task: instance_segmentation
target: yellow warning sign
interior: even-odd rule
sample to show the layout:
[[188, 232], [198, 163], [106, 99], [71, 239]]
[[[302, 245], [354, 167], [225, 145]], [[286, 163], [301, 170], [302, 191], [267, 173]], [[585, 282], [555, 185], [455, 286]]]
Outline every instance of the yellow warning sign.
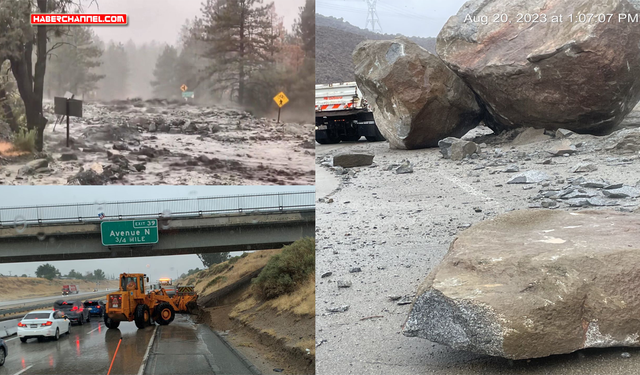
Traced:
[[185, 92], [188, 88], [185, 84], [182, 84], [180, 88], [181, 90], [181, 91]]
[[282, 92], [278, 93], [273, 99], [279, 107], [283, 107], [289, 100], [286, 95]]

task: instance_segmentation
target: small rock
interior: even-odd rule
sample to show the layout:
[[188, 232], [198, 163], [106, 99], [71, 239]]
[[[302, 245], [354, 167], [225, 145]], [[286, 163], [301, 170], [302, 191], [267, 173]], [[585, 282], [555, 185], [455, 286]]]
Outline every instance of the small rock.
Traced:
[[640, 189], [630, 187], [625, 186], [615, 189], [606, 189], [601, 191], [606, 197], [611, 198], [626, 198], [630, 197], [635, 198], [640, 196]]
[[339, 166], [345, 168], [359, 167], [371, 165], [373, 161], [374, 155], [370, 154], [362, 153], [344, 153], [333, 156], [333, 166]]
[[566, 138], [570, 137], [571, 135], [575, 134], [575, 133], [567, 129], [561, 129], [563, 128], [556, 130], [555, 135], [555, 137], [559, 139]]
[[352, 282], [350, 281], [348, 281], [338, 280], [337, 283], [338, 288], [348, 288], [352, 286]]
[[567, 140], [563, 140], [560, 144], [557, 144], [548, 150], [549, 153], [556, 156], [570, 155], [576, 152], [576, 148], [575, 146], [571, 144], [571, 142]]
[[349, 305], [341, 305], [343, 306], [330, 307], [326, 309], [327, 312], [338, 313], [342, 312], [346, 312], [349, 308]]
[[326, 272], [322, 274], [321, 277], [321, 278], [325, 278], [331, 276], [332, 274], [332, 272]]
[[517, 175], [507, 182], [507, 184], [529, 184], [538, 183], [549, 179], [549, 176], [545, 173], [540, 171], [534, 170], [530, 170]]
[[450, 159], [454, 161], [458, 161], [464, 159], [465, 157], [475, 153], [477, 150], [477, 145], [473, 142], [469, 141], [465, 141], [454, 137], [447, 137], [447, 138], [440, 140], [438, 144], [440, 151], [445, 159]]
[[400, 295], [389, 295], [388, 298], [390, 301], [397, 301], [401, 299], [403, 297]]
[[508, 167], [503, 171], [506, 173], [512, 173], [519, 172], [520, 170], [520, 168], [516, 165], [512, 165]]
[[61, 161], [65, 161], [78, 160], [78, 156], [76, 154], [72, 153], [64, 153], [60, 156], [59, 160]]
[[356, 273], [361, 272], [361, 268], [359, 267], [354, 267], [350, 269], [349, 272], [352, 273]]
[[403, 160], [399, 167], [395, 169], [395, 173], [398, 174], [404, 174], [413, 173], [413, 168], [409, 160]]
[[584, 173], [596, 171], [598, 169], [596, 165], [592, 163], [581, 163], [571, 168], [570, 172], [573, 173]]
[[631, 357], [630, 353], [626, 352], [622, 352], [621, 355], [622, 358], [629, 358]]

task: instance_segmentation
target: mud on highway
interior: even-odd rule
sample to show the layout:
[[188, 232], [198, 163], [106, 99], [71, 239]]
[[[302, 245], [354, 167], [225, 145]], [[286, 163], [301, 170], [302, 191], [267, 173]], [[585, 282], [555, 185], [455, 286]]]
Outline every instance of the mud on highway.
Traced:
[[145, 185], [291, 185], [314, 184], [314, 159], [313, 124], [276, 123], [275, 119], [257, 118], [240, 109], [217, 107], [201, 107], [180, 102], [128, 100], [105, 103], [84, 103], [83, 118], [71, 118], [69, 147], [66, 147], [66, 119], [56, 125], [51, 102], [45, 105], [46, 115], [50, 120], [45, 131], [45, 151], [38, 155], [0, 155], [0, 183], [7, 185], [36, 184], [40, 185], [55, 184], [101, 185], [108, 184]]
[[[627, 117], [620, 131], [610, 136], [573, 135], [561, 140], [553, 134], [533, 131], [488, 135], [491, 131], [477, 129], [464, 138], [476, 141], [481, 148], [480, 154], [457, 161], [444, 159], [437, 148], [410, 151], [389, 149], [388, 142], [369, 143], [364, 141], [317, 146], [318, 192], [317, 212], [316, 343], [318, 373], [366, 374], [475, 374], [479, 373], [512, 374], [635, 374], [640, 364], [640, 348], [584, 349], [570, 354], [529, 360], [515, 361], [463, 352], [422, 339], [405, 337], [401, 330], [417, 288], [444, 256], [456, 235], [475, 223], [515, 209], [558, 209], [562, 210], [603, 209], [629, 212], [637, 210], [640, 175], [638, 150], [634, 150], [640, 114], [637, 109]], [[374, 154], [373, 165], [355, 168], [331, 167], [332, 155], [354, 152]], [[509, 184], [519, 173], [538, 171], [547, 175], [544, 181], [527, 184]], [[596, 181], [614, 188], [622, 185], [627, 194], [605, 196], [602, 188], [588, 187]], [[407, 160], [414, 172], [396, 172]], [[568, 143], [572, 152], [552, 153]], [[623, 134], [636, 134], [621, 141]]]

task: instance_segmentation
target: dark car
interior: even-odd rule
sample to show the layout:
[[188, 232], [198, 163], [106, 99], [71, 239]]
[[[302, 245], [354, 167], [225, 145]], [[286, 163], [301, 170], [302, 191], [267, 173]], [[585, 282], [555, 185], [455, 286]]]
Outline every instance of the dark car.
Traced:
[[53, 309], [57, 311], [62, 311], [67, 318], [71, 321], [81, 325], [85, 322], [90, 322], [90, 317], [89, 310], [85, 308], [82, 302], [77, 300], [59, 300], [54, 303]]
[[0, 366], [4, 365], [6, 357], [8, 353], [8, 349], [6, 344], [4, 340], [0, 338]]
[[105, 304], [100, 300], [88, 300], [83, 303], [84, 307], [88, 310], [90, 315], [97, 315], [101, 317], [103, 316], [105, 309]]

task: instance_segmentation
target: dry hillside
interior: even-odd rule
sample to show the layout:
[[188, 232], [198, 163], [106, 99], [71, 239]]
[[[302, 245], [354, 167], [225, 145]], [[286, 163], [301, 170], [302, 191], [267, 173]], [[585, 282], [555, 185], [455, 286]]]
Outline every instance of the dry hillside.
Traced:
[[[91, 281], [77, 280], [65, 280], [55, 279], [51, 281], [42, 278], [14, 277], [2, 276], [0, 279], [1, 288], [0, 289], [0, 301], [33, 298], [61, 295], [62, 285], [74, 284], [78, 286], [80, 292], [91, 292], [96, 286], [95, 282]], [[106, 281], [104, 280], [100, 282], [100, 290], [104, 290], [108, 288], [118, 288], [118, 280]]]
[[[354, 67], [351, 58], [351, 54], [359, 43], [366, 40], [386, 40], [394, 38], [398, 35], [384, 34], [379, 34], [353, 26], [349, 23], [337, 18], [324, 16], [316, 13], [316, 83], [326, 83], [354, 81]], [[429, 51], [435, 54], [435, 38], [410, 37], [408, 38]]]
[[[199, 296], [200, 318], [215, 330], [227, 335], [227, 339], [265, 373], [272, 372], [274, 368], [282, 369], [282, 374], [314, 374], [315, 362], [315, 288], [313, 239], [306, 239], [306, 256], [291, 256], [292, 250], [283, 249], [253, 252], [209, 268], [185, 279], [186, 284], [195, 284]], [[289, 280], [286, 288], [279, 289], [281, 280]], [[305, 272], [289, 272], [297, 267]], [[270, 284], [274, 279], [279, 282]], [[309, 250], [313, 259], [309, 259]]]

